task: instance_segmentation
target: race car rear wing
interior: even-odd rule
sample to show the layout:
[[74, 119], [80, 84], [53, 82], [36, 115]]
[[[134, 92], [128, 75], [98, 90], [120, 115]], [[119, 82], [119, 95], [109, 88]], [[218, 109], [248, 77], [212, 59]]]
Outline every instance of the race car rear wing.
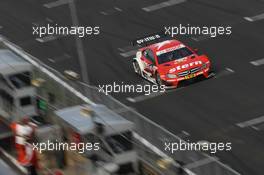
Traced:
[[171, 38], [170, 36], [165, 34], [164, 32], [159, 32], [161, 33], [157, 33], [150, 35], [139, 38], [132, 41], [132, 45], [135, 46], [142, 46], [140, 47], [150, 45], [156, 43], [161, 42], [165, 40], [167, 40]]

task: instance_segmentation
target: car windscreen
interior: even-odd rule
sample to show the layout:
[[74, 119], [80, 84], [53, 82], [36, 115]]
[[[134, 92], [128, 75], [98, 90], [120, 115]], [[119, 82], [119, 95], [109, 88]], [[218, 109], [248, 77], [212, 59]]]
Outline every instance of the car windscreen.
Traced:
[[177, 49], [169, 52], [163, 53], [157, 56], [158, 60], [158, 63], [161, 64], [172, 61], [177, 60], [191, 55], [194, 53], [191, 50], [186, 47], [182, 47], [184, 48]]

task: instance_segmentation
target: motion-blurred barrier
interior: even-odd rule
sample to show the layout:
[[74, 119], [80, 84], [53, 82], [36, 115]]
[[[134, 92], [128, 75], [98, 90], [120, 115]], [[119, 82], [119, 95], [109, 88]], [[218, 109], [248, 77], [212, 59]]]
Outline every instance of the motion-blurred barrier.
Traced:
[[[228, 166], [222, 163], [216, 158], [210, 156], [204, 153], [197, 151], [175, 151], [174, 154], [166, 154], [177, 162], [170, 165], [171, 166], [161, 167], [157, 162], [165, 157], [158, 155], [153, 152], [145, 151], [150, 149], [147, 146], [146, 149], [138, 148], [139, 153], [141, 158], [148, 158], [145, 160], [160, 171], [161, 171], [165, 174], [178, 174], [182, 171], [177, 167], [182, 165], [192, 171], [182, 170], [186, 173], [193, 173], [199, 175], [238, 175], [239, 173], [232, 169]], [[126, 106], [112, 97], [108, 95], [107, 96], [102, 93], [99, 93], [98, 89], [81, 83], [82, 86], [87, 88], [93, 95], [89, 97], [96, 103], [104, 104], [114, 111], [122, 116], [127, 119], [135, 123], [136, 128], [135, 132], [143, 138], [144, 138], [154, 146], [165, 153], [165, 146], [164, 142], [179, 143], [181, 139], [177, 136], [153, 122], [144, 116], [140, 114], [133, 109]], [[139, 139], [138, 143], [143, 145], [140, 141]]]
[[[75, 82], [68, 80], [62, 75], [60, 73], [44, 64], [32, 56], [26, 53], [20, 48], [2, 38], [4, 44], [19, 55], [29, 57], [37, 64], [42, 66], [36, 68], [34, 75], [34, 79], [41, 79], [46, 80], [38, 88], [39, 99], [38, 100], [40, 113], [45, 117], [52, 116], [55, 109], [60, 109], [71, 106], [85, 103], [89, 103], [89, 99], [93, 103], [105, 105], [112, 110], [127, 119], [135, 123], [136, 128], [134, 132], [137, 136], [135, 146], [138, 150], [139, 158], [141, 161], [140, 169], [143, 174], [152, 175], [173, 175], [186, 174], [209, 175], [238, 175], [239, 173], [219, 161], [215, 158], [198, 151], [175, 151], [174, 154], [165, 154], [164, 145], [164, 141], [176, 143], [179, 143], [181, 139], [137, 112], [121, 103], [112, 97], [103, 93], [96, 87], [87, 85], [81, 82]], [[49, 71], [51, 74], [56, 76], [58, 78], [51, 77], [44, 69]], [[49, 104], [46, 107], [45, 104]]]

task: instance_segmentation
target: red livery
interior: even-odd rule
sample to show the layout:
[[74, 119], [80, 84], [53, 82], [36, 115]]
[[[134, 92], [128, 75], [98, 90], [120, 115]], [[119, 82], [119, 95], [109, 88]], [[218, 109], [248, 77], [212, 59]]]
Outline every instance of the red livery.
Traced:
[[[199, 76], [209, 77], [210, 65], [210, 61], [206, 55], [198, 55], [196, 50], [194, 50], [175, 39], [167, 40], [153, 44], [147, 46], [139, 49], [136, 55], [136, 58], [133, 59], [133, 63], [134, 71], [141, 76], [154, 83], [159, 85], [163, 85], [167, 87], [176, 87], [180, 81], [191, 79]], [[136, 41], [141, 44], [144, 41], [152, 41], [158, 38], [162, 38], [158, 35], [157, 35]]]

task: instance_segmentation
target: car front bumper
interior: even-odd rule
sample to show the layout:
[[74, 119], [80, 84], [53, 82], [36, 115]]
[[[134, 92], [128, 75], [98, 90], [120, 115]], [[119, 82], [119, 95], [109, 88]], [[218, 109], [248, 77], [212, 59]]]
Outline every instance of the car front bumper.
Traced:
[[208, 78], [209, 76], [209, 72], [210, 68], [206, 68], [196, 73], [187, 75], [182, 77], [173, 78], [169, 78], [166, 76], [161, 77], [162, 80], [164, 85], [167, 87], [165, 88], [173, 88], [177, 87], [179, 82], [181, 81], [188, 80], [195, 78], [202, 75], [203, 76], [205, 77], [203, 78]]

